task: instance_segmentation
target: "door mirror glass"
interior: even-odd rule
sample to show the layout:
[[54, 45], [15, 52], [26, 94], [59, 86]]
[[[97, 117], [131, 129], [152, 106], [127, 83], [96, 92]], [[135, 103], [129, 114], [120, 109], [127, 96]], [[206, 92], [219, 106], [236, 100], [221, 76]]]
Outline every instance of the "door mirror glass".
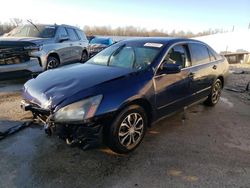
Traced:
[[180, 63], [176, 62], [176, 64], [171, 64], [163, 62], [162, 71], [164, 73], [169, 74], [173, 74], [181, 72], [181, 70], [182, 66], [178, 64]]

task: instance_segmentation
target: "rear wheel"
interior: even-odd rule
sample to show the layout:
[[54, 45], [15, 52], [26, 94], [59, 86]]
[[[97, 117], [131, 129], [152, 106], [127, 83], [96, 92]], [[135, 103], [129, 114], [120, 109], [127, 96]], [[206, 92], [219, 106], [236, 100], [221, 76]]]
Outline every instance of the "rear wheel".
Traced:
[[88, 59], [88, 54], [85, 50], [84, 52], [83, 50], [81, 58], [81, 63], [83, 63], [87, 61]]
[[215, 83], [213, 84], [211, 93], [210, 94], [204, 103], [204, 104], [209, 106], [213, 106], [217, 104], [220, 98], [222, 89], [222, 83], [220, 79], [217, 79]]
[[115, 152], [123, 154], [124, 153], [128, 153], [132, 151], [137, 147], [138, 147], [142, 140], [145, 134], [148, 121], [147, 120], [147, 116], [144, 109], [141, 107], [137, 105], [133, 105], [126, 108], [122, 111], [120, 113], [114, 121], [111, 126], [108, 132], [107, 136], [108, 146]]
[[59, 65], [60, 64], [59, 59], [53, 56], [49, 56], [47, 60], [46, 69], [47, 70], [57, 68]]

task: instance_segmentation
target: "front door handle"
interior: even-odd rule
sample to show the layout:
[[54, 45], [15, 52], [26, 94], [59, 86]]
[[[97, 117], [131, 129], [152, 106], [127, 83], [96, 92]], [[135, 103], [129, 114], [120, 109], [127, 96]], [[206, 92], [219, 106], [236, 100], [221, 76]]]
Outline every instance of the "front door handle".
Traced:
[[215, 66], [211, 67], [215, 70], [217, 69], [217, 65], [213, 65]]

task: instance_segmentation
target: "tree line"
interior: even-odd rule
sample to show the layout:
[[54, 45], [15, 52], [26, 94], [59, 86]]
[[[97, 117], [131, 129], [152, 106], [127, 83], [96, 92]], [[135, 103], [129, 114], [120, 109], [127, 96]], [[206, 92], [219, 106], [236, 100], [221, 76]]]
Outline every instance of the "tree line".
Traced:
[[161, 30], [156, 29], [152, 30], [148, 30], [144, 28], [137, 27], [131, 26], [122, 27], [112, 28], [109, 26], [84, 26], [83, 30], [84, 30], [87, 35], [96, 35], [115, 36], [131, 36], [150, 37], [157, 37], [155, 36], [162, 37], [166, 37], [170, 36], [173, 37], [184, 37], [189, 38], [193, 37], [209, 35], [219, 33], [226, 32], [221, 29], [209, 29], [205, 31], [202, 31], [198, 33], [194, 33], [190, 31], [186, 31], [180, 30], [181, 31], [173, 30], [170, 32], [168, 32]]
[[[151, 30], [146, 30], [148, 29], [138, 27], [130, 26], [113, 28], [109, 26], [84, 26], [84, 27], [80, 29], [83, 29], [87, 36], [95, 35], [114, 36], [128, 36], [149, 37], [156, 37], [154, 36], [163, 37], [171, 36], [174, 37], [184, 37], [188, 38], [207, 35], [225, 32], [221, 29], [209, 29], [205, 31], [202, 31], [198, 33], [194, 33], [190, 31], [181, 31], [173, 30], [169, 32], [162, 30], [155, 29]], [[0, 35], [1, 35], [10, 31], [14, 28], [20, 25], [23, 25], [23, 20], [16, 18], [12, 18], [9, 22], [1, 23], [0, 21]]]
[[3, 33], [7, 33], [16, 27], [23, 24], [23, 20], [18, 18], [13, 18], [12, 20], [11, 18], [9, 22], [3, 22], [5, 23], [0, 22], [0, 35], [5, 34]]

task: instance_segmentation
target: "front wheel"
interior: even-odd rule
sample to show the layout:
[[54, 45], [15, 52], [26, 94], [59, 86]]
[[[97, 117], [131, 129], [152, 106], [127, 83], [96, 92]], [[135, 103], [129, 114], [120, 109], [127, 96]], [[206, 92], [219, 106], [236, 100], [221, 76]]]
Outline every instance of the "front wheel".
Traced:
[[58, 67], [60, 63], [58, 59], [57, 58], [53, 56], [49, 56], [47, 60], [46, 70], [53, 69]]
[[121, 153], [121, 154], [128, 153], [132, 151], [137, 147], [138, 147], [142, 140], [145, 134], [148, 121], [147, 120], [147, 116], [144, 109], [141, 107], [137, 105], [133, 105], [126, 108], [122, 111], [119, 114], [112, 124], [108, 132], [107, 136], [108, 145], [114, 152]]
[[217, 104], [220, 98], [222, 89], [222, 83], [220, 79], [217, 79], [215, 83], [213, 84], [211, 93], [210, 94], [204, 103], [205, 105], [209, 106], [213, 106]]

